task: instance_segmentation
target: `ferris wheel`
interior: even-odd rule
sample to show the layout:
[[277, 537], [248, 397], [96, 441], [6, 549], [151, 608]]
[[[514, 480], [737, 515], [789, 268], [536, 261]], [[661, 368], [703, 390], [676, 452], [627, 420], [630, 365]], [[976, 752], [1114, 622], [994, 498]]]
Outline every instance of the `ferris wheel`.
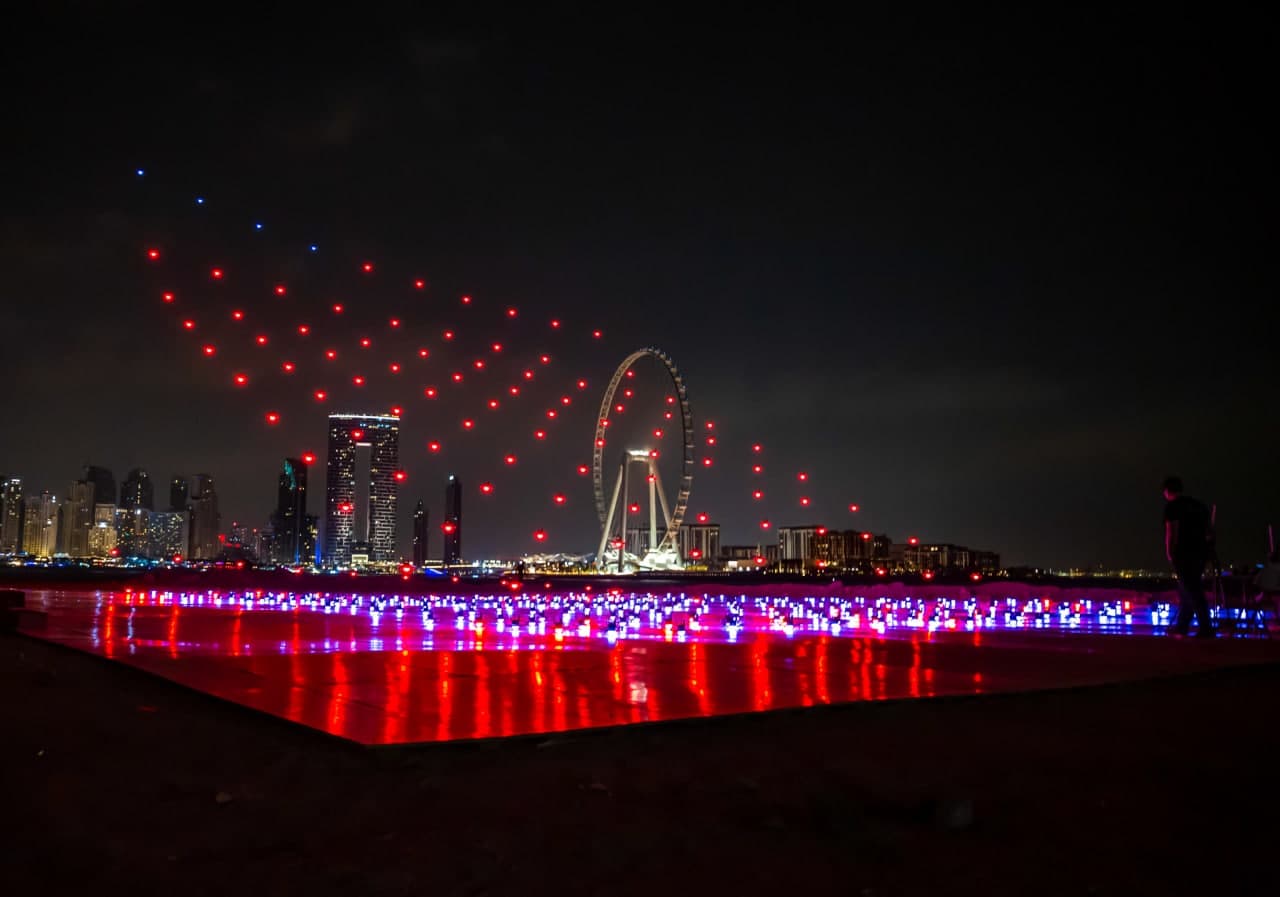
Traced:
[[[597, 569], [603, 571], [611, 567], [620, 573], [632, 569], [679, 569], [681, 565], [678, 540], [680, 528], [688, 506], [695, 462], [692, 417], [683, 380], [672, 358], [657, 347], [645, 347], [629, 354], [614, 372], [603, 397], [595, 427], [592, 467], [595, 502], [602, 530], [596, 561]], [[675, 392], [667, 401], [680, 406], [682, 461], [674, 503], [669, 503], [658, 470], [658, 450], [647, 447], [626, 447], [620, 452], [616, 478], [610, 496], [606, 498], [604, 464], [607, 441], [606, 435], [617, 389], [637, 361], [646, 357], [653, 358], [662, 365], [670, 379]], [[626, 511], [630, 504], [631, 468], [637, 465], [644, 467], [648, 493], [648, 538], [641, 557], [628, 557], [625, 550], [627, 536]], [[662, 510], [662, 534], [659, 539], [658, 507]]]

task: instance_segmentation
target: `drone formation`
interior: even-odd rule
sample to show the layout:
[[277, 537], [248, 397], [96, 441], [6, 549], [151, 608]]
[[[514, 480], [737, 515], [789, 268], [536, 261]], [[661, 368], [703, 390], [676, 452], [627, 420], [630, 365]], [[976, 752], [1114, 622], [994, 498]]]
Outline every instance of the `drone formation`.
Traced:
[[[259, 249], [228, 249], [215, 258], [185, 254], [189, 242], [171, 234], [140, 248], [156, 301], [174, 317], [176, 334], [190, 343], [192, 354], [231, 390], [242, 394], [262, 426], [288, 433], [306, 405], [328, 409], [341, 403], [413, 420], [416, 402], [430, 408], [428, 432], [406, 444], [445, 464], [492, 458], [474, 480], [477, 497], [498, 502], [508, 492], [523, 453], [560, 441], [573, 453], [564, 466], [564, 479], [544, 483], [547, 513], [574, 505], [573, 480], [595, 479], [598, 500], [600, 455], [644, 449], [655, 462], [683, 435], [670, 456], [685, 461], [684, 477], [669, 477], [687, 490], [691, 465], [702, 475], [718, 473], [721, 436], [714, 420], [705, 419], [694, 429], [680, 383], [672, 384], [659, 363], [648, 369], [657, 349], [634, 353], [597, 413], [591, 371], [565, 371], [558, 358], [581, 358], [595, 347], [610, 353], [603, 328], [469, 293], [440, 296], [425, 273], [369, 257], [329, 258], [317, 243], [299, 240], [284, 248], [263, 242]], [[767, 508], [763, 443], [750, 443], [747, 490], [756, 506]], [[790, 475], [790, 501], [797, 510], [810, 508], [811, 474], [800, 469]], [[529, 533], [530, 549], [545, 550], [553, 529], [541, 517]], [[585, 463], [586, 425], [572, 423], [592, 414], [594, 464]], [[267, 222], [244, 215], [238, 227], [252, 236], [268, 233]], [[313, 464], [319, 452], [299, 445], [289, 453]], [[695, 502], [691, 518], [701, 525], [714, 521]], [[202, 215], [215, 205], [207, 195], [191, 200]], [[762, 537], [771, 535], [772, 523], [766, 511], [757, 522]], [[640, 504], [628, 503], [625, 516], [639, 524]], [[235, 244], [244, 234], [218, 235], [222, 243]]]

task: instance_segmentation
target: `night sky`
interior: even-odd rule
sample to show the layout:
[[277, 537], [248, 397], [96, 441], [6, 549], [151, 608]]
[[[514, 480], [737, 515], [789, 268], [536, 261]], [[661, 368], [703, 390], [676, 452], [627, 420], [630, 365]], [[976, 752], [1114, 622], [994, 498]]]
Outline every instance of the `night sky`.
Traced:
[[[592, 551], [597, 533], [589, 480], [580, 477], [601, 388], [630, 349], [656, 344], [680, 363], [698, 424], [715, 421], [714, 467], [696, 472], [691, 507], [724, 524], [724, 543], [758, 542], [758, 521], [860, 528], [999, 551], [1009, 564], [1162, 566], [1160, 480], [1178, 472], [1193, 495], [1217, 504], [1226, 560], [1258, 560], [1269, 520], [1278, 522], [1273, 142], [1274, 54], [1259, 23], [1174, 20], [1166, 8], [1160, 20], [1062, 17], [1041, 20], [749, 23], [701, 31], [675, 21], [600, 25], [513, 22], [464, 31], [393, 21], [157, 34], [120, 18], [29, 26], [4, 49], [6, 187], [0, 210], [1, 471], [61, 494], [86, 462], [152, 473], [161, 505], [171, 473], [213, 473], [229, 521], [266, 522], [282, 456], [324, 449], [324, 411], [404, 409], [401, 543], [407, 547], [409, 510], [421, 495], [438, 524], [447, 472], [464, 477], [467, 556], [530, 552], [539, 526], [550, 550]], [[442, 403], [422, 400], [423, 383], [446, 387], [447, 353], [396, 380], [350, 345], [357, 332], [375, 336], [379, 364], [398, 357], [449, 325], [459, 329], [458, 365], [498, 338], [510, 349], [487, 375]], [[540, 350], [556, 359], [530, 394], [486, 420], [479, 406]], [[321, 371], [318, 349], [342, 339], [343, 365], [365, 365], [371, 381], [362, 392]], [[591, 383], [540, 444], [529, 437], [541, 413], [580, 375]], [[309, 367], [293, 381], [269, 375], [265, 359], [295, 355]], [[302, 319], [329, 329], [296, 349], [285, 328]], [[642, 399], [659, 403], [664, 384], [646, 367]], [[763, 443], [766, 475], [752, 477], [750, 443]], [[231, 368], [255, 370], [249, 389], [231, 387]], [[254, 321], [234, 330], [225, 310], [245, 307]], [[307, 397], [322, 376], [333, 396], [324, 406]], [[200, 358], [201, 342], [217, 337], [219, 359]], [[324, 315], [333, 300], [349, 306], [342, 323]], [[179, 308], [159, 302], [166, 283], [179, 292]], [[389, 315], [404, 315], [404, 332], [384, 332]], [[248, 344], [256, 332], [272, 334], [269, 351]], [[143, 258], [149, 244], [164, 248], [160, 265]], [[498, 488], [486, 500], [473, 488], [485, 478]], [[467, 401], [477, 432], [458, 428]]]

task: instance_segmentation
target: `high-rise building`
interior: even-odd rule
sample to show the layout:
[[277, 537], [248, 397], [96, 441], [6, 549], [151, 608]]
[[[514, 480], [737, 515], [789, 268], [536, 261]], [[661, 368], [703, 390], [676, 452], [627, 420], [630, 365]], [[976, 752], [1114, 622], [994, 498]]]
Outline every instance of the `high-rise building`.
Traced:
[[428, 524], [429, 516], [422, 500], [418, 499], [413, 515], [413, 534], [412, 549], [413, 565], [420, 568], [424, 566], [428, 557], [429, 533]]
[[307, 468], [301, 460], [296, 458], [285, 458], [278, 482], [277, 507], [271, 518], [272, 533], [271, 548], [271, 558], [275, 563], [295, 565], [312, 563], [314, 559], [307, 556], [306, 543], [307, 495]]
[[[368, 543], [369, 560], [373, 562], [395, 561], [396, 555], [397, 485], [403, 475], [399, 470], [398, 452], [399, 416], [363, 414], [330, 414], [329, 419], [326, 490], [324, 563], [333, 567], [351, 566], [353, 543]], [[362, 466], [365, 448], [369, 449], [367, 478], [356, 470]]]
[[815, 557], [814, 550], [814, 541], [820, 532], [826, 534], [826, 528], [815, 525], [807, 526], [786, 526], [777, 528], [778, 537], [779, 561], [785, 564], [802, 569], [812, 563]]
[[110, 558], [117, 546], [116, 515], [116, 509], [114, 504], [94, 504], [93, 526], [89, 536], [89, 556], [96, 558]]
[[86, 465], [82, 479], [93, 484], [94, 494], [93, 502], [95, 506], [101, 504], [116, 505], [117, 501], [116, 483], [112, 472], [107, 468], [91, 465]]
[[124, 509], [143, 508], [147, 510], [154, 510], [153, 484], [147, 472], [140, 468], [135, 468], [128, 473], [121, 487], [119, 506]]
[[172, 561], [186, 558], [188, 553], [189, 524], [188, 513], [185, 509], [180, 511], [152, 512], [147, 521], [147, 557], [158, 560]]
[[52, 557], [57, 550], [58, 516], [58, 499], [46, 490], [37, 495], [27, 496], [24, 501], [24, 511], [22, 549], [26, 554], [36, 557]]
[[116, 526], [116, 546], [122, 558], [145, 558], [150, 556], [151, 547], [149, 535], [151, 511], [140, 507], [133, 508], [117, 508], [115, 512]]
[[456, 475], [450, 473], [446, 487], [444, 518], [441, 528], [444, 534], [443, 547], [443, 563], [447, 566], [462, 563], [462, 484]]
[[222, 548], [219, 538], [220, 517], [213, 477], [207, 474], [197, 474], [194, 479], [194, 489], [191, 494], [191, 506], [189, 554], [193, 559], [212, 560], [220, 555]]
[[169, 511], [180, 511], [185, 512], [189, 510], [189, 485], [186, 476], [176, 475], [171, 476], [169, 494]]
[[61, 551], [74, 558], [84, 558], [90, 556], [89, 537], [93, 525], [94, 485], [84, 479], [70, 483], [66, 500], [62, 505], [59, 538], [59, 546]]
[[21, 479], [16, 477], [8, 477], [0, 485], [0, 553], [16, 554], [21, 550], [24, 536], [24, 515], [23, 484]]

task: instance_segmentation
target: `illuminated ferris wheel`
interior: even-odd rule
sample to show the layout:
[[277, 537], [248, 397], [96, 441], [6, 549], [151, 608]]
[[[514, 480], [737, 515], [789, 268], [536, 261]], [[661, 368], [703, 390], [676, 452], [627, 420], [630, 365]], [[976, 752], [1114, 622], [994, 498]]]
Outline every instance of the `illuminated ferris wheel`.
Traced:
[[[601, 536], [596, 557], [597, 570], [623, 573], [641, 570], [681, 569], [682, 565], [678, 541], [679, 531], [688, 506], [695, 462], [692, 418], [684, 382], [673, 360], [663, 351], [654, 347], [645, 347], [630, 354], [617, 368], [604, 394], [595, 426], [592, 468], [595, 500], [601, 527]], [[633, 365], [645, 357], [655, 359], [665, 370], [675, 391], [667, 399], [670, 407], [664, 415], [669, 419], [680, 416], [682, 456], [680, 472], [674, 502], [669, 502], [658, 468], [659, 450], [650, 446], [624, 446], [618, 455], [617, 475], [610, 493], [606, 498], [604, 463], [612, 414], [621, 411], [623, 406], [615, 403], [618, 388], [625, 378], [634, 376]], [[648, 498], [648, 531], [628, 552], [627, 514], [639, 511], [639, 503], [632, 504], [633, 470], [636, 466], [643, 469], [645, 487], [636, 491]], [[659, 527], [659, 508], [662, 522]]]

